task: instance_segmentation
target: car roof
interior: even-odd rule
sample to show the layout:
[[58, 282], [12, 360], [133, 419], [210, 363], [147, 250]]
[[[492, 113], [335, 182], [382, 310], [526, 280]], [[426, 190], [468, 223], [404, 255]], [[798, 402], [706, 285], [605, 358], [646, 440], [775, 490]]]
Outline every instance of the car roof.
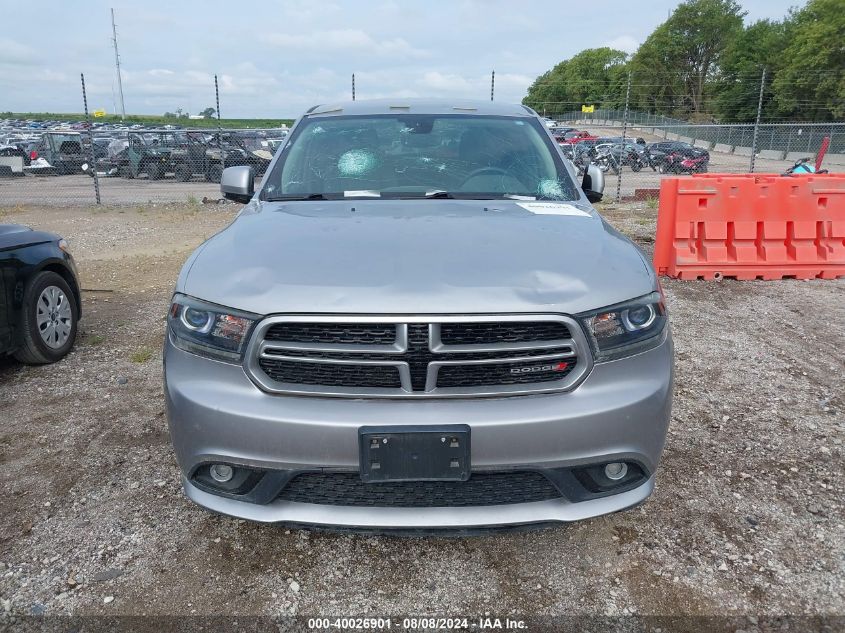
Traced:
[[525, 105], [477, 100], [445, 100], [397, 98], [360, 100], [325, 104], [314, 106], [305, 113], [307, 117], [330, 116], [388, 114], [455, 114], [534, 117], [536, 113]]

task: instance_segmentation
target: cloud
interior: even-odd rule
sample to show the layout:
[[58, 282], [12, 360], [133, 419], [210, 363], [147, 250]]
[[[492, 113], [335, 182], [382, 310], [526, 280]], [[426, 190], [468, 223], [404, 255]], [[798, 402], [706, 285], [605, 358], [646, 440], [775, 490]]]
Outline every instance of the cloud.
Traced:
[[0, 64], [9, 65], [36, 65], [41, 61], [35, 49], [16, 41], [5, 37], [0, 37]]
[[396, 38], [377, 40], [362, 29], [332, 29], [334, 30], [312, 31], [304, 34], [294, 33], [277, 33], [265, 34], [261, 38], [265, 43], [276, 48], [301, 52], [335, 54], [345, 52], [361, 53], [376, 56], [421, 58], [430, 55], [427, 51], [415, 48], [402, 38]]
[[625, 34], [617, 37], [604, 43], [603, 45], [614, 49], [621, 50], [627, 53], [631, 54], [635, 53], [640, 44], [637, 39], [630, 35]]

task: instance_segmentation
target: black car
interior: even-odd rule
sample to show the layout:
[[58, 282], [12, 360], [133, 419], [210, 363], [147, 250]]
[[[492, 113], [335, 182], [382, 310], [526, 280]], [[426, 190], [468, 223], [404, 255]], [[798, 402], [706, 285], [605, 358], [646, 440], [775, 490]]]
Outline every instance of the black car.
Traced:
[[55, 362], [64, 357], [73, 347], [81, 314], [80, 288], [75, 264], [64, 239], [52, 233], [37, 231], [22, 225], [0, 224], [0, 355], [13, 354], [19, 361], [29, 364], [41, 364]]
[[648, 160], [653, 169], [662, 173], [701, 173], [707, 171], [710, 158], [710, 154], [707, 150], [693, 146], [688, 143], [678, 141], [655, 142], [647, 147]]

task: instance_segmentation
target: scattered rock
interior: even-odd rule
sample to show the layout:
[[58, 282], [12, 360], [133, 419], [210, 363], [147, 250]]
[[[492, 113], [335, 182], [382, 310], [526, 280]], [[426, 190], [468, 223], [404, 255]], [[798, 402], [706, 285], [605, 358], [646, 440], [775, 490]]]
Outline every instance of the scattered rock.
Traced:
[[103, 598], [104, 605], [105, 604], [109, 604], [113, 602], [115, 598], [113, 597], [115, 596], [107, 596]]
[[125, 377], [122, 376], [117, 378], [117, 383], [120, 385], [124, 385], [128, 383], [128, 379]]
[[122, 570], [114, 568], [110, 568], [103, 571], [95, 573], [92, 577], [93, 582], [103, 582], [111, 580], [116, 578], [126, 573]]
[[297, 593], [300, 591], [300, 586], [298, 582], [294, 580], [290, 580], [289, 587], [292, 592]]

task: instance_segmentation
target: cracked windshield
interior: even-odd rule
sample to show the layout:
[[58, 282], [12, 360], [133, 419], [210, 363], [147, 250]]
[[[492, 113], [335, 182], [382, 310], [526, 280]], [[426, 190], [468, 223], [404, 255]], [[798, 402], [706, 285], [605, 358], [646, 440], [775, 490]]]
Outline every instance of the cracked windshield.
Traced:
[[358, 198], [424, 198], [573, 200], [578, 197], [573, 183], [543, 128], [524, 119], [470, 115], [409, 115], [337, 116], [307, 120], [297, 127], [279, 162], [268, 179], [263, 198], [270, 200]]

